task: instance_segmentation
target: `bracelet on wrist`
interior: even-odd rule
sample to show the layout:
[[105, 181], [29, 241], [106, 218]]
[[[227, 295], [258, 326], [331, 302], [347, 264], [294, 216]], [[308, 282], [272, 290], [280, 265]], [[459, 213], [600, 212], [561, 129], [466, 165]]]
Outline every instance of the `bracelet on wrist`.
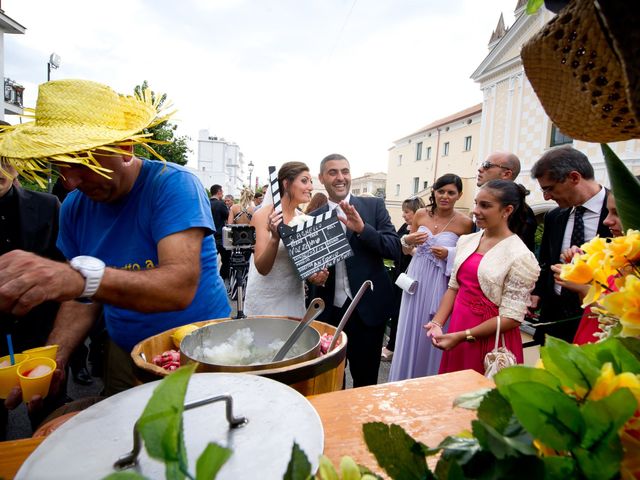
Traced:
[[438, 322], [432, 320], [431, 323], [435, 324], [437, 326], [442, 329], [443, 327], [443, 325]]
[[403, 235], [400, 239], [400, 244], [401, 242], [402, 247], [406, 248], [410, 248], [411, 247], [406, 241], [406, 239], [407, 235]]

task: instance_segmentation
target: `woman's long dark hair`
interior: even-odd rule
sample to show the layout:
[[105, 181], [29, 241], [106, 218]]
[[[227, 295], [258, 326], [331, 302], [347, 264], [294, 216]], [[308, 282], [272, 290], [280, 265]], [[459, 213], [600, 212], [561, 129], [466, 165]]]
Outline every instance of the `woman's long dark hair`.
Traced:
[[429, 209], [432, 215], [435, 214], [435, 210], [437, 206], [435, 198], [435, 191], [436, 191], [446, 185], [450, 184], [454, 184], [460, 194], [461, 194], [463, 190], [463, 186], [462, 181], [460, 177], [454, 174], [449, 173], [443, 175], [437, 179], [432, 187], [432, 190], [429, 198], [429, 202], [426, 208]]
[[526, 225], [526, 219], [525, 198], [528, 192], [523, 185], [507, 180], [493, 180], [486, 183], [482, 188], [492, 190], [492, 192], [500, 202], [503, 208], [509, 205], [513, 206], [514, 210], [510, 215], [508, 219], [508, 227], [510, 231], [518, 235], [521, 235]]

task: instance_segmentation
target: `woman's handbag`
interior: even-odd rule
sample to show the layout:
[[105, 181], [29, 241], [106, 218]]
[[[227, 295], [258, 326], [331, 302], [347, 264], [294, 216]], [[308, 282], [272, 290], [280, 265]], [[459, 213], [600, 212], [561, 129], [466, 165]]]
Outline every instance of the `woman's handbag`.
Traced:
[[413, 279], [405, 273], [401, 273], [397, 278], [395, 284], [405, 292], [411, 295], [415, 293], [418, 285], [418, 281]]
[[492, 379], [491, 378], [502, 369], [518, 364], [515, 356], [511, 351], [507, 349], [505, 344], [504, 335], [502, 335], [502, 346], [499, 348], [500, 328], [500, 317], [498, 314], [497, 321], [496, 335], [494, 349], [485, 355], [484, 361], [485, 373], [485, 377]]

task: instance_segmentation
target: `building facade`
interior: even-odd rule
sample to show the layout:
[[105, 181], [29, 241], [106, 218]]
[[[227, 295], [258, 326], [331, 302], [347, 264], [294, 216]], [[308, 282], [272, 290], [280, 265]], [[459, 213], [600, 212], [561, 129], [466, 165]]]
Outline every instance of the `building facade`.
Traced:
[[[483, 97], [478, 160], [482, 161], [490, 153], [498, 150], [514, 152], [521, 160], [522, 170], [517, 180], [531, 191], [528, 202], [536, 212], [546, 211], [557, 204], [544, 201], [536, 180], [531, 179], [530, 170], [535, 161], [548, 149], [558, 145], [569, 144], [586, 154], [593, 165], [597, 180], [608, 187], [609, 182], [600, 145], [571, 139], [556, 128], [546, 114], [535, 93], [526, 77], [520, 56], [521, 47], [553, 17], [552, 13], [542, 8], [534, 15], [527, 15], [525, 11], [526, 1], [520, 0], [516, 3], [514, 24], [508, 29], [504, 28], [501, 17], [489, 44], [489, 53], [470, 77], [479, 84]], [[610, 145], [627, 166], [636, 174], [640, 173], [640, 140], [631, 140]]]
[[[482, 105], [478, 104], [444, 118], [435, 121], [407, 136], [395, 141], [389, 151], [388, 170], [386, 186], [386, 204], [395, 226], [402, 225], [401, 210], [402, 202], [408, 198], [419, 196], [427, 200], [430, 194], [430, 189], [436, 179], [446, 173], [455, 173], [463, 179], [463, 191], [473, 191], [478, 160], [477, 156], [482, 110]], [[464, 195], [456, 206], [463, 211], [470, 211], [473, 199], [472, 195]]]
[[[525, 74], [520, 55], [521, 47], [552, 18], [553, 14], [542, 7], [534, 16], [525, 13], [526, 0], [516, 0], [514, 24], [507, 28], [501, 15], [488, 43], [488, 54], [470, 77], [478, 83], [482, 94], [481, 104], [432, 123], [414, 133], [395, 141], [389, 152], [386, 203], [395, 225], [401, 225], [401, 202], [407, 198], [417, 195], [426, 199], [430, 194], [430, 187], [438, 176], [448, 172], [455, 173], [463, 178], [464, 195], [457, 205], [459, 211], [470, 212], [477, 189], [475, 181], [478, 165], [493, 151], [507, 151], [515, 153], [521, 161], [521, 172], [517, 180], [531, 192], [527, 201], [536, 213], [542, 213], [556, 206], [555, 202], [545, 201], [536, 181], [530, 177], [531, 167], [544, 152], [555, 146], [568, 144], [585, 153], [592, 163], [597, 181], [609, 187], [609, 181], [600, 145], [571, 139], [556, 128], [546, 114]], [[640, 139], [609, 144], [635, 175], [640, 174]]]
[[0, 119], [4, 119], [4, 115], [21, 115], [23, 112], [23, 95], [24, 87], [18, 83], [4, 76], [4, 34], [25, 34], [26, 28], [5, 14], [0, 5], [0, 77], [4, 82], [4, 103], [2, 111], [0, 114]]
[[211, 135], [208, 130], [200, 130], [198, 138], [197, 159], [197, 174], [204, 186], [208, 189], [215, 184], [222, 185], [224, 192], [238, 197], [243, 187], [249, 184], [249, 172], [240, 148], [236, 143], [227, 141], [223, 138]]
[[383, 172], [376, 173], [365, 173], [364, 176], [352, 178], [351, 183], [351, 193], [356, 196], [363, 195], [371, 195], [382, 198], [384, 199], [386, 190], [387, 174]]

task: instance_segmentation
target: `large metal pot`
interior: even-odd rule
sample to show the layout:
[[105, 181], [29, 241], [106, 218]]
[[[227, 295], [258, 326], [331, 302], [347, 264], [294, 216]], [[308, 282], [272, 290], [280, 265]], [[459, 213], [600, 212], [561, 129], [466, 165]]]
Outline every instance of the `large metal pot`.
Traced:
[[228, 365], [212, 363], [198, 353], [199, 347], [213, 347], [228, 341], [231, 336], [243, 328], [250, 328], [254, 334], [254, 345], [259, 348], [265, 348], [276, 340], [285, 341], [297, 326], [299, 322], [282, 318], [270, 317], [261, 317], [230, 320], [204, 326], [185, 336], [180, 346], [181, 354], [181, 364], [196, 362], [200, 363], [197, 372], [245, 372], [270, 369], [283, 367], [316, 358], [320, 355], [320, 334], [316, 329], [309, 327], [302, 334], [296, 345], [303, 353], [296, 356], [287, 356], [283, 361], [246, 365]]

